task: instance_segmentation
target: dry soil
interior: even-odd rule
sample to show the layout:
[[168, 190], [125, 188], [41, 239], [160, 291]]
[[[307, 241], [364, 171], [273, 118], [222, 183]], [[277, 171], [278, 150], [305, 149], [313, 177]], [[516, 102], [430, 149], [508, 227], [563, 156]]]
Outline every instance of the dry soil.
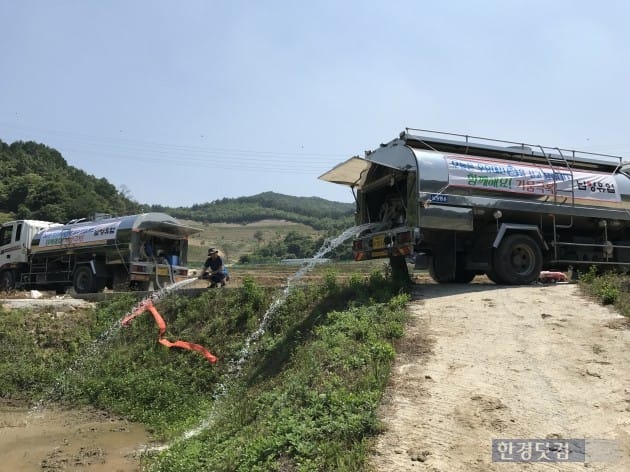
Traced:
[[[559, 470], [630, 471], [630, 335], [628, 320], [580, 295], [578, 286], [569, 284], [502, 287], [482, 283], [467, 285], [422, 285], [417, 287], [407, 334], [402, 341], [381, 413], [386, 431], [378, 439], [372, 464], [378, 472], [423, 471], [438, 472], [476, 471]], [[491, 441], [502, 438], [517, 439], [587, 439], [588, 461], [579, 463], [492, 463]]]

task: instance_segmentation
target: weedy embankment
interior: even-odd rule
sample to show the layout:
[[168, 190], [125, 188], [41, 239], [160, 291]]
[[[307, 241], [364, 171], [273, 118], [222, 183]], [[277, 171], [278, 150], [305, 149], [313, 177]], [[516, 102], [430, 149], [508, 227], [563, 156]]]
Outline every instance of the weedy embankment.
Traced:
[[596, 267], [592, 266], [588, 272], [580, 275], [579, 280], [580, 286], [584, 293], [596, 299], [604, 305], [613, 305], [623, 316], [630, 317], [630, 275], [611, 272], [605, 273], [599, 273]]
[[[2, 397], [61, 402], [72, 405], [89, 404], [146, 424], [156, 439], [170, 446], [165, 450], [142, 458], [142, 470], [161, 471], [202, 470], [214, 471], [327, 470], [365, 470], [366, 452], [379, 428], [376, 413], [395, 353], [392, 343], [403, 334], [408, 296], [382, 272], [375, 271], [368, 275], [355, 274], [342, 283], [331, 270], [318, 283], [295, 287], [269, 318], [262, 336], [252, 344], [240, 369], [233, 367], [248, 346], [247, 339], [260, 327], [261, 319], [279, 295], [278, 289], [263, 288], [247, 278], [239, 288], [209, 291], [194, 299], [174, 294], [157, 305], [168, 326], [168, 339], [183, 339], [203, 345], [221, 359], [213, 367], [198, 353], [167, 348], [156, 343], [157, 327], [148, 313], [134, 320], [128, 328], [118, 328], [116, 322], [137, 302], [130, 294], [100, 305], [93, 313], [60, 317], [15, 311], [3, 313], [0, 319], [0, 375], [7, 380], [0, 387]], [[195, 430], [193, 437], [183, 439], [187, 432]]]

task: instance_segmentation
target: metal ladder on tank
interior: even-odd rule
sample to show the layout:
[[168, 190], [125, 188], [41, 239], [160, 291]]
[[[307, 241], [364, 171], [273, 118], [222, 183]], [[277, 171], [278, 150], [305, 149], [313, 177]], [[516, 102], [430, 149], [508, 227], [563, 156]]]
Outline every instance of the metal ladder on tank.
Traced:
[[[575, 197], [574, 174], [573, 169], [563, 153], [559, 148], [554, 148], [558, 153], [558, 157], [546, 152], [542, 146], [538, 146], [545, 158], [553, 175], [553, 200], [555, 205], [566, 202], [566, 199], [560, 203], [557, 190], [556, 166], [558, 170], [567, 169], [571, 177], [571, 199], [570, 203], [573, 208], [575, 205]], [[574, 245], [577, 243], [559, 243], [557, 237], [557, 229], [569, 229], [573, 227], [574, 219], [573, 215], [571, 215], [569, 224], [561, 225], [557, 224], [555, 214], [552, 214], [553, 222], [553, 237], [554, 259], [558, 261], [558, 245]]]

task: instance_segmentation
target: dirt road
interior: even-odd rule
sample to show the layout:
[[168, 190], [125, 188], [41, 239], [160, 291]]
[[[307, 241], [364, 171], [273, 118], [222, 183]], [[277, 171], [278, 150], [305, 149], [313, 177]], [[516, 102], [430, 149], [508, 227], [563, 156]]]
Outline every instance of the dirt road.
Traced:
[[[379, 438], [372, 464], [378, 472], [422, 471], [441, 472], [462, 471], [575, 470], [630, 471], [630, 327], [625, 318], [584, 298], [576, 285], [501, 287], [482, 283], [467, 285], [419, 285], [411, 310], [412, 317], [406, 337], [402, 341], [381, 414], [387, 431]], [[587, 462], [569, 463], [517, 463], [492, 462], [492, 439], [587, 439]], [[528, 443], [520, 442], [509, 457], [520, 458], [515, 449]]]

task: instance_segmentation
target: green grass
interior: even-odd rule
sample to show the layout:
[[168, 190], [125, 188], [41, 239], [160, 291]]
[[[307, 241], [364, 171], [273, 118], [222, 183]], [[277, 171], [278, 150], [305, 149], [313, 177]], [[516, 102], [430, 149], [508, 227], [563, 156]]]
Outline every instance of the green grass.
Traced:
[[[4, 362], [1, 366], [1, 396], [29, 396], [34, 401], [44, 394], [72, 405], [87, 403], [144, 423], [158, 440], [172, 441], [172, 447], [157, 455], [143, 458], [143, 470], [154, 471], [291, 471], [366, 470], [367, 450], [380, 427], [376, 413], [394, 356], [393, 341], [403, 334], [408, 297], [378, 269], [366, 275], [357, 273], [343, 280], [330, 268], [317, 282], [296, 287], [268, 320], [264, 335], [253, 343], [254, 351], [237, 374], [231, 365], [239, 358], [249, 335], [257, 329], [263, 316], [280, 290], [258, 286], [252, 278], [245, 278], [240, 288], [209, 291], [194, 299], [175, 294], [163, 300], [158, 307], [168, 325], [167, 338], [186, 340], [204, 345], [221, 359], [213, 367], [198, 353], [164, 347], [156, 343], [157, 329], [148, 313], [134, 320], [130, 326], [116, 331], [105, 341], [94, 344], [136, 301], [129, 295], [101, 305], [75, 329], [58, 332], [58, 342], [43, 349], [33, 344], [37, 332], [18, 320], [34, 318], [23, 313], [5, 314], [0, 318], [0, 332], [12, 346], [2, 345]], [[209, 427], [191, 439], [178, 441], [182, 434], [205, 419], [209, 419]]]
[[586, 294], [596, 299], [604, 305], [613, 305], [622, 315], [630, 317], [630, 275], [611, 272], [599, 273], [594, 265], [590, 270], [579, 277], [580, 286]]

